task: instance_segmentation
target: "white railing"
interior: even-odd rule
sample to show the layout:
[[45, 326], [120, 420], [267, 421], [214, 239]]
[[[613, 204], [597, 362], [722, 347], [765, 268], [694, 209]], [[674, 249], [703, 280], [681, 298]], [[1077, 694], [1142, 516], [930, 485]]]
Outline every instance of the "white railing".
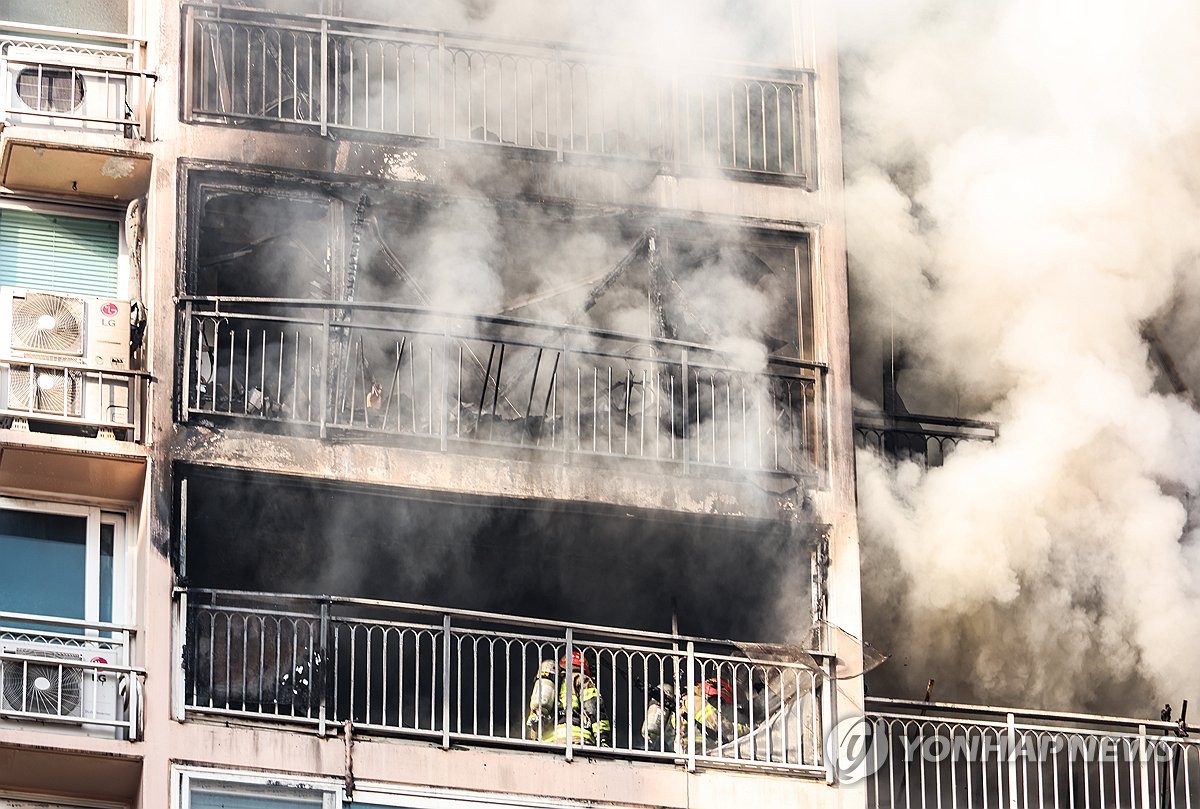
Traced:
[[44, 725], [75, 725], [88, 734], [134, 741], [140, 737], [140, 711], [143, 671], [132, 665], [134, 629], [126, 626], [0, 611], [0, 722], [14, 722], [33, 727]]
[[146, 44], [144, 40], [105, 33], [0, 21], [0, 68], [5, 76], [0, 101], [3, 123], [18, 125], [45, 126], [116, 134], [128, 138], [147, 139], [148, 109], [156, 77], [146, 68]]
[[878, 809], [895, 807], [1032, 809], [1038, 807], [1165, 809], [1200, 806], [1200, 738], [1191, 738], [1185, 723], [896, 700], [869, 699], [867, 719], [871, 746], [866, 755], [868, 806]]
[[710, 167], [802, 182], [811, 177], [812, 75], [806, 71], [760, 67], [712, 65], [673, 69], [620, 62], [558, 44], [506, 40], [309, 16], [293, 17], [209, 4], [185, 4], [185, 112], [192, 120], [299, 125], [319, 129], [428, 139], [444, 145], [448, 141], [487, 143], [563, 156], [588, 156], [646, 161], [670, 169]]
[[721, 468], [780, 473], [816, 479], [822, 467], [823, 365], [773, 357], [765, 370], [744, 371], [719, 351], [676, 341], [650, 340], [567, 326], [557, 327], [509, 318], [447, 314], [412, 306], [224, 298], [186, 298], [182, 305], [186, 346], [181, 408], [186, 416], [294, 423], [322, 434], [401, 437], [446, 452], [462, 442], [524, 448], [551, 460], [577, 455], [635, 458], [699, 470]]
[[[761, 768], [824, 777], [820, 702], [828, 664], [822, 656], [792, 650], [764, 661], [742, 653], [736, 643], [378, 601], [192, 589], [177, 591], [184, 630], [184, 711], [191, 715], [234, 716], [310, 726], [325, 735], [351, 722], [354, 733], [428, 738], [444, 745], [471, 743], [540, 749], [567, 755], [602, 755], [721, 766]], [[574, 712], [588, 710], [588, 694], [576, 705], [569, 699], [545, 712], [531, 712], [531, 695], [547, 689], [551, 704], [568, 675], [558, 663], [585, 669], [600, 699], [600, 713], [583, 720]], [[728, 698], [704, 725], [698, 720], [709, 702], [692, 687], [714, 677], [728, 684]], [[544, 661], [552, 661], [547, 677], [538, 676]], [[588, 731], [577, 736], [565, 730], [582, 726]]]
[[40, 359], [34, 360], [0, 357], [0, 421], [16, 419], [75, 426], [112, 434], [116, 437], [136, 441], [140, 440], [147, 374], [139, 371], [107, 370]]

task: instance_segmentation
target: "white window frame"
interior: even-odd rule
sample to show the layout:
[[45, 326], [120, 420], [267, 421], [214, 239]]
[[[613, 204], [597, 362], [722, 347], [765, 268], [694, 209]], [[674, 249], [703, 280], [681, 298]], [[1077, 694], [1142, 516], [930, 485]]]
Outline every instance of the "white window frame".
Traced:
[[126, 209], [84, 206], [22, 198], [0, 198], [0, 211], [6, 209], [55, 216], [116, 222], [118, 226], [117, 290], [115, 298], [127, 300], [131, 297], [130, 283], [131, 269], [130, 253], [126, 235]]
[[26, 805], [54, 807], [54, 809], [127, 809], [128, 804], [105, 801], [94, 801], [76, 798], [62, 799], [52, 796], [28, 793], [10, 792], [0, 792], [0, 807], [8, 808], [9, 804], [3, 801], [20, 801], [25, 803], [19, 803], [15, 805], [22, 808]]
[[191, 793], [194, 786], [201, 785], [234, 795], [273, 796], [284, 798], [300, 796], [309, 797], [321, 796], [321, 809], [342, 809], [344, 794], [342, 786], [327, 779], [296, 777], [278, 777], [265, 773], [251, 773], [227, 770], [174, 767], [172, 771], [172, 809], [191, 809]]
[[349, 809], [366, 804], [399, 809], [579, 809], [581, 802], [537, 797], [401, 786], [376, 782], [361, 782], [357, 784], [352, 799], [346, 798], [343, 781], [324, 778], [289, 775], [279, 776], [269, 773], [175, 765], [172, 769], [171, 809], [191, 809], [191, 790], [194, 785], [213, 787], [234, 795], [293, 797], [299, 795], [310, 796], [321, 795], [321, 809]]
[[125, 513], [103, 509], [99, 506], [24, 499], [0, 496], [0, 509], [66, 516], [86, 517], [84, 621], [91, 623], [100, 623], [100, 534], [102, 525], [113, 525], [113, 554], [111, 623], [120, 624], [125, 621], [128, 604], [126, 582], [128, 563], [127, 555], [129, 546], [125, 529], [128, 521]]

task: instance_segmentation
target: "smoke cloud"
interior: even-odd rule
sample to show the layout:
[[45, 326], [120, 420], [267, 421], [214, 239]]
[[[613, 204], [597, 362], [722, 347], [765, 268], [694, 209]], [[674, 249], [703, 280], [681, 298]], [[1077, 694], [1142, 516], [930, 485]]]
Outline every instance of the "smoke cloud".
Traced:
[[[1077, 3], [1066, 0], [969, 3], [860, 0], [842, 5], [847, 220], [854, 311], [856, 384], [865, 398], [877, 400], [884, 345], [902, 346], [907, 360], [899, 389], [909, 410], [998, 420], [999, 440], [961, 447], [936, 469], [859, 452], [858, 469], [866, 625], [898, 658], [879, 673], [884, 691], [918, 697], [932, 676], [938, 698], [1146, 713], [1163, 703], [1200, 696], [1200, 646], [1190, 634], [1200, 613], [1200, 553], [1195, 496], [1200, 488], [1199, 350], [1200, 95], [1195, 92], [1193, 55], [1200, 46], [1200, 6], [1183, 1]], [[1147, 333], [1154, 333], [1168, 360], [1152, 357]], [[1189, 392], [1169, 383], [1168, 364]]]

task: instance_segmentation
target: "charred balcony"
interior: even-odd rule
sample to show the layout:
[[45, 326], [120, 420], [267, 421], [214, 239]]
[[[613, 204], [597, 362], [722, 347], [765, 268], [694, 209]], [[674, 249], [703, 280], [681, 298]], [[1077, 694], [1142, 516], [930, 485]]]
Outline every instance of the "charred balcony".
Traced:
[[773, 358], [763, 370], [741, 370], [732, 357], [702, 346], [493, 317], [455, 315], [411, 307], [297, 300], [271, 302], [205, 296], [182, 302], [187, 350], [181, 408], [185, 419], [212, 418], [299, 431], [315, 436], [374, 441], [400, 440], [433, 451], [468, 451], [473, 444], [522, 449], [552, 463], [583, 456], [644, 460], [686, 468], [780, 473], [814, 480], [820, 469], [820, 417], [824, 368], [816, 363]]
[[721, 223], [685, 222], [626, 211], [459, 198], [425, 198], [347, 184], [202, 170], [189, 173], [186, 261], [179, 306], [181, 338], [177, 403], [179, 418], [335, 440], [400, 444], [440, 452], [475, 452], [489, 446], [554, 464], [589, 458], [637, 459], [697, 474], [775, 473], [820, 483], [824, 465], [825, 366], [816, 359], [815, 289], [807, 233]]
[[583, 159], [641, 161], [673, 175], [715, 169], [756, 181], [813, 185], [813, 75], [806, 70], [714, 63], [672, 68], [633, 64], [566, 45], [401, 27], [313, 15], [294, 16], [205, 3], [184, 3], [184, 114], [188, 121], [295, 129], [327, 135], [401, 138], [443, 147], [455, 143], [484, 144], [559, 161]]
[[[184, 651], [184, 716], [229, 717], [306, 727], [321, 735], [335, 734], [349, 725], [355, 735], [394, 736], [437, 741], [446, 749], [463, 744], [515, 747], [568, 756], [606, 756], [685, 763], [691, 769], [706, 765], [824, 776], [821, 707], [830, 669], [823, 655], [790, 645], [747, 643], [439, 609], [430, 606], [354, 599], [189, 589], [177, 593], [186, 639]], [[529, 699], [543, 661], [571, 660], [576, 653], [598, 689], [611, 730], [594, 738], [553, 740], [556, 728], [576, 724], [569, 715], [530, 719]], [[662, 698], [663, 685], [682, 695], [713, 677], [731, 685], [737, 718], [710, 734], [683, 719], [687, 698], [669, 705], [661, 727], [646, 727], [647, 707]], [[559, 670], [549, 683], [555, 694], [569, 675]], [[667, 743], [657, 739], [678, 731], [680, 737]]]
[[[355, 735], [394, 736], [457, 744], [501, 746], [561, 755], [605, 756], [824, 776], [821, 731], [832, 660], [812, 647], [805, 627], [818, 600], [805, 591], [816, 541], [808, 529], [761, 521], [667, 519], [654, 513], [492, 500], [327, 484], [198, 468], [182, 468], [182, 585], [176, 592], [183, 646], [180, 719], [237, 718], [336, 734], [349, 723]], [[572, 717], [530, 718], [530, 699], [543, 661], [571, 660], [576, 652], [601, 694], [609, 730], [593, 738], [553, 740], [553, 729]], [[732, 723], [707, 734], [678, 719], [688, 699], [663, 702], [661, 687], [681, 696], [711, 677], [730, 683]], [[646, 710], [657, 698], [680, 732], [674, 742], [654, 744], [645, 726]], [[787, 644], [714, 640], [712, 636], [761, 638], [785, 634], [800, 641]]]
[[877, 411], [856, 410], [854, 414], [855, 442], [857, 447], [871, 450], [896, 460], [911, 460], [923, 466], [941, 466], [953, 450], [964, 442], [993, 442], [998, 436], [998, 425], [994, 422], [970, 419], [908, 413], [900, 414]]

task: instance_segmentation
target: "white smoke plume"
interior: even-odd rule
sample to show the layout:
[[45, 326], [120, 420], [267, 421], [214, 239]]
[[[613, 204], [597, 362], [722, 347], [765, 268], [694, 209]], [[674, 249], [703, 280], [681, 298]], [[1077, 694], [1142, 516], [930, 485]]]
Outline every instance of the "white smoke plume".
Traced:
[[[1148, 712], [1164, 702], [1200, 698], [1200, 541], [1189, 509], [1200, 487], [1200, 418], [1193, 395], [1200, 391], [1197, 303], [1200, 286], [1200, 93], [1196, 93], [1194, 53], [1200, 52], [1200, 7], [1187, 0], [1081, 3], [1067, 0], [967, 3], [860, 0], [843, 4], [842, 30], [848, 237], [856, 314], [857, 383], [878, 376], [880, 344], [894, 339], [909, 355], [900, 390], [910, 410], [999, 420], [999, 440], [962, 447], [934, 470], [859, 452], [858, 469], [866, 623], [895, 656], [884, 688], [900, 696], [921, 696], [927, 678], [937, 678], [937, 697], [1035, 706]], [[1171, 389], [1144, 336], [1150, 327], [1158, 336], [1191, 393]]]

